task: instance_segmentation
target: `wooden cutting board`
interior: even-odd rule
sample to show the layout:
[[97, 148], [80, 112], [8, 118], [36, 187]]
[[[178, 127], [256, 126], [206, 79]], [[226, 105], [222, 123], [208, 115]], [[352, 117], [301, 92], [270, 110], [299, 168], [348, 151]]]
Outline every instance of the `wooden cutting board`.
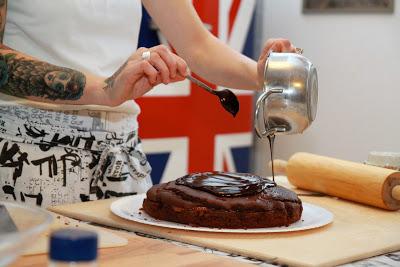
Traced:
[[128, 244], [128, 240], [125, 238], [103, 229], [102, 228], [86, 224], [78, 221], [61, 215], [53, 214], [53, 221], [48, 230], [43, 233], [33, 245], [26, 250], [23, 255], [32, 255], [48, 253], [48, 245], [50, 233], [52, 231], [64, 228], [73, 228], [77, 229], [90, 230], [98, 233], [98, 248], [104, 248], [117, 247], [124, 246]]
[[393, 251], [400, 250], [400, 212], [387, 211], [330, 197], [302, 197], [302, 200], [326, 208], [334, 214], [334, 222], [324, 227], [305, 231], [282, 233], [250, 234], [209, 233], [170, 229], [141, 224], [120, 218], [112, 214], [109, 207], [114, 200], [105, 200], [53, 207], [52, 211], [74, 218], [133, 231], [137, 231], [189, 243], [269, 261], [273, 260], [278, 263], [299, 266], [331, 266], [345, 263]]

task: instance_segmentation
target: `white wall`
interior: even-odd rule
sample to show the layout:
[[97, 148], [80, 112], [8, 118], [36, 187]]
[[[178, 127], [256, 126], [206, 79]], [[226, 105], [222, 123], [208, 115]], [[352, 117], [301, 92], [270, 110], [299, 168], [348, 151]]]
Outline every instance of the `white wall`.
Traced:
[[[303, 135], [277, 137], [276, 142], [276, 158], [288, 159], [294, 152], [303, 151], [360, 162], [366, 159], [369, 151], [400, 151], [400, 13], [399, 2], [395, 3], [395, 13], [388, 14], [302, 14], [301, 0], [263, 0], [262, 4], [263, 16], [263, 40], [273, 37], [284, 37], [290, 39], [295, 45], [304, 49], [304, 55], [316, 65], [319, 78], [319, 101], [316, 121]], [[269, 158], [267, 141], [256, 143], [256, 173], [267, 174], [265, 163]]]

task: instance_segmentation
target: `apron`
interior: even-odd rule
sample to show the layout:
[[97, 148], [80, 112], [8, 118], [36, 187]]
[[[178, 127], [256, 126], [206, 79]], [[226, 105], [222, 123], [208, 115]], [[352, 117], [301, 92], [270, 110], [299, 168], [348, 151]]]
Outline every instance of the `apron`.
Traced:
[[[134, 101], [129, 101], [118, 107], [76, 105], [57, 105], [30, 101], [0, 94], [0, 199], [21, 201], [31, 205], [47, 206], [135, 194], [145, 192], [152, 185], [149, 173], [151, 169], [141, 149], [138, 133], [137, 117], [141, 110]], [[105, 77], [111, 76], [137, 48], [141, 17], [141, 2], [137, 0], [14, 0], [8, 2], [7, 19], [4, 37], [4, 43], [11, 48], [56, 65], [88, 72]]]
[[79, 110], [57, 111], [39, 109], [29, 106], [15, 105], [13, 106], [0, 106], [0, 199], [26, 202], [28, 204], [41, 206], [45, 207], [55, 205], [123, 196], [146, 192], [152, 185], [150, 174], [151, 168], [140, 146], [136, 122], [130, 114], [107, 111]]

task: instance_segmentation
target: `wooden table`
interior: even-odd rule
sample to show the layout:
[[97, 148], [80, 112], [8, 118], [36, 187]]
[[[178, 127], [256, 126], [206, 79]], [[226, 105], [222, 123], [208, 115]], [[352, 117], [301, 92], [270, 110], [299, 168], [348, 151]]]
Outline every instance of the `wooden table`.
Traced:
[[[138, 236], [132, 233], [119, 232], [115, 231], [113, 232], [128, 239], [128, 245], [121, 247], [99, 249], [98, 265], [110, 267], [137, 266], [189, 266], [193, 267], [200, 266], [216, 266], [220, 267], [227, 266], [254, 266], [223, 257], [187, 248], [182, 247], [160, 240], [151, 239]], [[18, 259], [15, 263], [11, 264], [11, 267], [38, 267], [47, 266], [48, 262], [48, 254], [31, 256], [24, 256]]]

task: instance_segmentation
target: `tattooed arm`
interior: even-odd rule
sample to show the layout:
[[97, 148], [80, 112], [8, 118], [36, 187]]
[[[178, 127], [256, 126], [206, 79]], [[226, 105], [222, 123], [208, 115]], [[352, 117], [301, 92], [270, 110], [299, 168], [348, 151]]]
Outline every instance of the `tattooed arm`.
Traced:
[[[158, 47], [152, 48], [152, 59], [147, 61], [141, 59], [141, 54], [148, 49], [141, 48], [136, 51], [116, 73], [107, 79], [72, 69], [53, 65], [34, 58], [1, 44], [0, 49], [0, 92], [14, 96], [42, 102], [65, 104], [92, 104], [114, 106], [121, 104], [127, 100], [139, 97], [161, 82], [167, 83], [184, 79], [186, 70], [186, 64], [183, 60], [169, 52], [167, 57], [160, 55], [165, 52], [165, 47]], [[0, 14], [1, 24], [0, 33], [2, 38], [4, 32], [7, 7], [7, 0], [0, 0]], [[170, 74], [178, 72], [179, 75], [169, 78]]]
[[101, 78], [92, 76], [88, 76], [81, 72], [66, 68], [55, 66], [32, 58], [3, 45], [4, 29], [5, 29], [7, 10], [7, 0], [0, 0], [0, 39], [1, 43], [0, 48], [0, 92], [15, 96], [46, 102], [52, 102], [80, 104], [107, 104], [106, 99], [101, 95], [101, 91], [95, 89], [105, 85]]
[[105, 86], [104, 79], [87, 74], [71, 69], [57, 66], [38, 60], [19, 52], [18, 52], [1, 44], [0, 51], [0, 92], [14, 96], [42, 102], [73, 104], [97, 104], [106, 105], [108, 104], [105, 98], [104, 90], [98, 90]]

